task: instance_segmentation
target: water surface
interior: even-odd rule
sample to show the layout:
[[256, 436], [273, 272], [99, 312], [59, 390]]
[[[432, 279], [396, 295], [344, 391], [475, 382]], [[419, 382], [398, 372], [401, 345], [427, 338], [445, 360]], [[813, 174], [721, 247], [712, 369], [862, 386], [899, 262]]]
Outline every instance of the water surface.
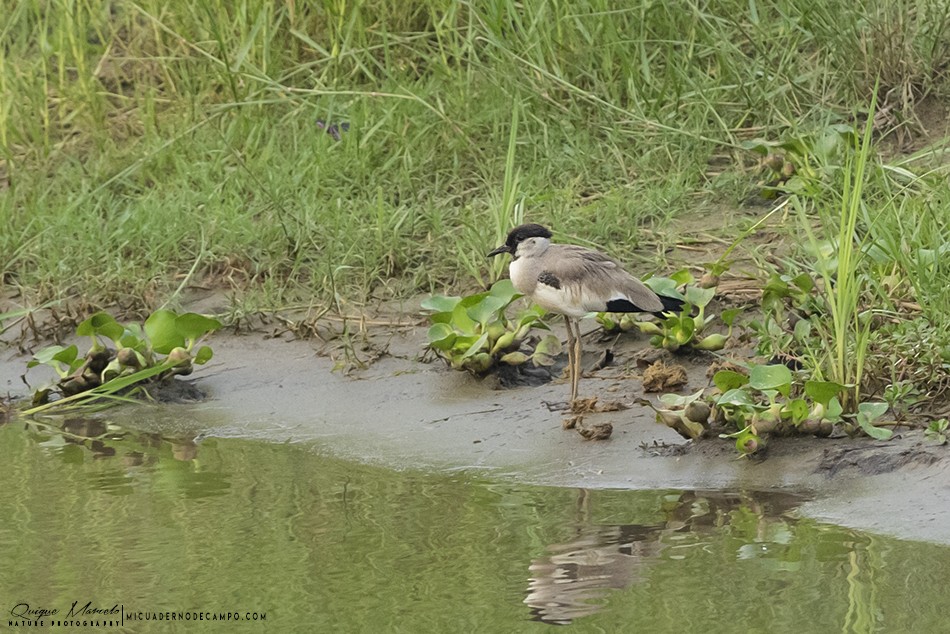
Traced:
[[[469, 475], [390, 470], [331, 459], [311, 446], [233, 439], [193, 440], [108, 428], [100, 421], [72, 420], [63, 429], [15, 423], [0, 427], [0, 609], [6, 626], [17, 603], [67, 612], [74, 601], [105, 607], [120, 605], [127, 616], [122, 631], [329, 631], [338, 632], [549, 631], [558, 626], [590, 632], [947, 632], [944, 604], [950, 548], [888, 538], [795, 517], [796, 495], [745, 491], [620, 491], [535, 487]], [[226, 613], [238, 616], [240, 623], [164, 620]]]

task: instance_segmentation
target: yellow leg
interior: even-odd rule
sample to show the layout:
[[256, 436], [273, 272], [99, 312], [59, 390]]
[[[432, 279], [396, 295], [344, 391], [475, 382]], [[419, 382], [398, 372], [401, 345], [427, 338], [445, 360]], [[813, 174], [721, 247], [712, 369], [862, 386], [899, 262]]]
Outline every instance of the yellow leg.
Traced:
[[572, 372], [572, 391], [571, 400], [572, 404], [576, 400], [582, 371], [582, 342], [579, 322], [572, 319], [572, 322], [576, 331], [574, 334], [574, 349], [573, 356], [574, 366]]
[[568, 368], [569, 368], [572, 385], [572, 392], [571, 399], [569, 404], [572, 404], [576, 395], [573, 385], [574, 385], [574, 357], [575, 341], [574, 332], [572, 326], [572, 318], [565, 316], [564, 318], [567, 329]]

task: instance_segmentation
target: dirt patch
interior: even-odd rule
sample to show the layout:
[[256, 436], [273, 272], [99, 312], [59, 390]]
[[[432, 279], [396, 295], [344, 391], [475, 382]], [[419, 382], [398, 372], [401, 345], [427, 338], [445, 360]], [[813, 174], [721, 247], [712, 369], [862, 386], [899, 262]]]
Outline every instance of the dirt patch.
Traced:
[[875, 443], [870, 445], [848, 446], [839, 446], [826, 448], [816, 470], [830, 477], [848, 470], [867, 475], [874, 475], [890, 473], [907, 466], [930, 466], [946, 458], [946, 451], [935, 447], [917, 443], [912, 446], [890, 443]]
[[646, 392], [654, 393], [675, 391], [679, 388], [687, 384], [688, 378], [686, 370], [682, 365], [676, 364], [668, 364], [661, 360], [659, 360], [648, 367], [643, 374], [643, 387]]
[[174, 378], [154, 385], [147, 386], [147, 392], [151, 398], [160, 403], [172, 404], [191, 403], [203, 402], [207, 397], [206, 391], [202, 390], [196, 380], [183, 380]]

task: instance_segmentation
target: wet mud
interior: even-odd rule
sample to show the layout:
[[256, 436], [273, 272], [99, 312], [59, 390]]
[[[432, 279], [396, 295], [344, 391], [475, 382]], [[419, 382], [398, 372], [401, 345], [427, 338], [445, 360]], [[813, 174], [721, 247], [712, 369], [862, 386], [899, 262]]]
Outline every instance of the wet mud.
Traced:
[[[213, 338], [214, 358], [178, 387], [187, 393], [175, 403], [117, 407], [107, 412], [110, 422], [131, 429], [195, 439], [197, 449], [204, 437], [250, 437], [272, 442], [307, 443], [317, 452], [390, 467], [482, 472], [497, 478], [537, 484], [586, 488], [763, 490], [808, 495], [800, 513], [819, 519], [907, 538], [950, 543], [950, 450], [927, 442], [919, 430], [898, 429], [894, 439], [885, 443], [867, 439], [794, 437], [773, 439], [763, 460], [738, 459], [732, 442], [715, 439], [686, 443], [676, 432], [655, 422], [653, 412], [635, 401], [657, 398], [643, 389], [645, 341], [632, 334], [611, 343], [612, 363], [598, 367], [607, 345], [585, 340], [584, 374], [579, 393], [592, 406], [574, 414], [568, 411], [569, 385], [562, 374], [563, 360], [544, 376], [506, 382], [495, 376], [482, 379], [448, 369], [440, 360], [422, 360], [424, 328], [384, 332], [387, 350], [364, 368], [340, 373], [319, 342], [218, 334]], [[27, 358], [8, 348], [0, 357], [0, 390], [19, 397], [28, 393], [20, 378]], [[687, 373], [681, 393], [692, 392], [709, 384], [707, 373], [714, 356], [678, 355], [673, 358]], [[578, 417], [573, 429], [564, 429], [563, 420]]]

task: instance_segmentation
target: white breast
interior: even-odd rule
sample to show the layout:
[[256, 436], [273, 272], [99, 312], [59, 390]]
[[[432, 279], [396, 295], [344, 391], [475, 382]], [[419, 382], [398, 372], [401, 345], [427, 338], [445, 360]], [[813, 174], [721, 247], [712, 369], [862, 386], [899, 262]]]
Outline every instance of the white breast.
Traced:
[[549, 311], [577, 318], [582, 317], [592, 311], [584, 304], [588, 303], [582, 292], [580, 298], [576, 292], [571, 292], [577, 290], [575, 286], [562, 287], [558, 289], [539, 282], [532, 297], [535, 303]]
[[509, 267], [509, 275], [516, 290], [530, 297], [534, 293], [537, 282], [537, 277], [536, 266], [532, 266], [529, 259], [525, 258], [519, 258], [511, 261]]

